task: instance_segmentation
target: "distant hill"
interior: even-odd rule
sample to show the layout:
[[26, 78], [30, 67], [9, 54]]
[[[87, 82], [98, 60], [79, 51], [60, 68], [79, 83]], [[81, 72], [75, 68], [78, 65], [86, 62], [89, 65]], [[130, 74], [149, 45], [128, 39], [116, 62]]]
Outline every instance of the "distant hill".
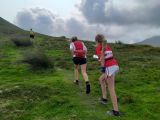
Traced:
[[[13, 36], [18, 36], [16, 35], [21, 36], [28, 36], [28, 31], [24, 30], [9, 22], [1, 17], [0, 18], [0, 37], [5, 36], [3, 35], [12, 37]], [[45, 35], [40, 33], [35, 32], [36, 34], [36, 36], [46, 36], [46, 37], [49, 35]], [[52, 37], [54, 36], [50, 36], [48, 37]]]
[[160, 36], [154, 36], [152, 37], [147, 39], [141, 42], [135, 44], [141, 44], [150, 45], [156, 47], [160, 47]]
[[25, 31], [18, 27], [7, 21], [1, 17], [0, 18], [0, 35], [8, 35], [6, 34], [10, 35], [16, 33], [20, 33], [25, 32]]

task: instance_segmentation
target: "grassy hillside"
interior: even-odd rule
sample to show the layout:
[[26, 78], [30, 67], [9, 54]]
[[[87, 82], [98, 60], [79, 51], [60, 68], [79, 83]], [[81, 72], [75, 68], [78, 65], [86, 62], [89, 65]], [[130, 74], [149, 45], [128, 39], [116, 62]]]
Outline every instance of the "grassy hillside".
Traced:
[[8, 35], [15, 34], [15, 31], [17, 33], [22, 32], [20, 33], [25, 32], [23, 30], [14, 25], [10, 23], [4, 19], [0, 17], [0, 35]]
[[[111, 44], [115, 56], [119, 63], [121, 69], [116, 78], [116, 90], [118, 95], [120, 110], [126, 114], [119, 118], [112, 117], [105, 114], [107, 110], [112, 110], [111, 100], [107, 106], [103, 106], [98, 103], [98, 99], [100, 96], [100, 88], [98, 82], [98, 78], [100, 74], [98, 68], [98, 63], [91, 57], [94, 53], [93, 42], [85, 42], [88, 49], [88, 73], [91, 84], [91, 95], [85, 95], [85, 85], [81, 75], [80, 78], [81, 81], [79, 87], [73, 84], [74, 77], [73, 74], [73, 66], [69, 50], [69, 44], [62, 38], [55, 38], [47, 36], [37, 35], [33, 46], [25, 47], [19, 47], [15, 46], [11, 39], [12, 36], [0, 36], [0, 120], [112, 120], [116, 119], [125, 120], [158, 120], [160, 117], [159, 110], [160, 112], [160, 80], [160, 48], [154, 48], [149, 46], [145, 46], [118, 44]], [[24, 52], [31, 50], [34, 51], [34, 49], [40, 49], [49, 56], [54, 63], [54, 69], [31, 70], [28, 64], [22, 62]], [[19, 34], [14, 34], [14, 37], [19, 36]]]

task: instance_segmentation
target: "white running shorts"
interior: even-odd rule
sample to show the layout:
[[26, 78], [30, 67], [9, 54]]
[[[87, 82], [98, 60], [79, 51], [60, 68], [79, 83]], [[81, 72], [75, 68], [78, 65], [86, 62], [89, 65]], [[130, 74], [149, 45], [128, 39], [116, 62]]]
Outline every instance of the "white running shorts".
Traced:
[[109, 76], [115, 75], [119, 70], [119, 66], [115, 65], [108, 67], [106, 67], [106, 69], [105, 73]]

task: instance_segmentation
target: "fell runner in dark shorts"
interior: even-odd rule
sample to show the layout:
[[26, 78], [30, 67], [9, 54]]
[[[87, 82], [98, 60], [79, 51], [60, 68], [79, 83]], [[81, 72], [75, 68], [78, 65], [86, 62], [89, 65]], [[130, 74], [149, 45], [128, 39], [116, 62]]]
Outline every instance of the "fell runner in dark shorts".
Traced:
[[34, 39], [34, 35], [30, 35], [30, 38]]
[[33, 43], [35, 35], [35, 34], [32, 30], [31, 28], [30, 31], [30, 41]]
[[82, 73], [82, 75], [86, 83], [86, 94], [89, 94], [90, 92], [90, 84], [88, 78], [88, 76], [86, 72], [86, 68], [87, 64], [86, 64], [87, 62], [86, 57], [87, 49], [83, 42], [80, 41], [76, 38], [78, 37], [73, 37], [71, 38], [70, 49], [73, 57], [74, 69], [74, 74], [75, 78], [74, 83], [78, 85], [79, 84], [78, 75], [78, 66], [80, 65]]
[[73, 60], [74, 64], [78, 65], [82, 65], [87, 63], [87, 62], [86, 58], [74, 57]]

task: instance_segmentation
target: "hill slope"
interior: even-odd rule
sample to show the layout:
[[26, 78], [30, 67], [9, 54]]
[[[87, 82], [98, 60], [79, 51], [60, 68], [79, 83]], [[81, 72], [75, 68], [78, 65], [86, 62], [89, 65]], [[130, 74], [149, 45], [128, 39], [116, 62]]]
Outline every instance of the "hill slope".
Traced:
[[[109, 103], [105, 106], [103, 106], [98, 103], [98, 99], [101, 95], [98, 78], [101, 74], [98, 69], [99, 66], [96, 60], [92, 59], [92, 55], [94, 54], [94, 49], [93, 47], [94, 43], [90, 42], [85, 42], [88, 49], [88, 73], [91, 84], [91, 95], [85, 95], [85, 85], [81, 75], [80, 78], [80, 85], [76, 87], [73, 83], [74, 77], [72, 60], [69, 49], [68, 50], [69, 45], [63, 38], [56, 38], [40, 35], [42, 36], [36, 36], [34, 46], [26, 47], [16, 47], [10, 40], [10, 38], [5, 36], [0, 38], [0, 43], [3, 39], [7, 39], [7, 43], [2, 47], [0, 47], [0, 119], [3, 120], [107, 120], [115, 120], [116, 118], [105, 115], [106, 111], [112, 109], [111, 101], [109, 98]], [[120, 110], [126, 113], [125, 115], [117, 119], [126, 120], [158, 120], [160, 116], [159, 112], [160, 110], [160, 101], [159, 103], [160, 96], [159, 91], [160, 93], [160, 65], [160, 48], [155, 48], [148, 46], [117, 44], [111, 44], [115, 57], [118, 61], [121, 69], [116, 78], [116, 88], [119, 101]], [[21, 62], [23, 58], [23, 53], [29, 50], [33, 50], [35, 49], [42, 49], [50, 57], [54, 60], [55, 70], [49, 69], [35, 71], [31, 71], [28, 64]]]
[[10, 35], [15, 33], [16, 32], [25, 32], [23, 30], [16, 26], [10, 23], [4, 19], [0, 17], [0, 35], [4, 34], [7, 35], [7, 34]]
[[138, 44], [150, 45], [156, 47], [160, 47], [160, 36], [155, 36], [150, 38], [149, 38], [141, 42], [137, 43]]

